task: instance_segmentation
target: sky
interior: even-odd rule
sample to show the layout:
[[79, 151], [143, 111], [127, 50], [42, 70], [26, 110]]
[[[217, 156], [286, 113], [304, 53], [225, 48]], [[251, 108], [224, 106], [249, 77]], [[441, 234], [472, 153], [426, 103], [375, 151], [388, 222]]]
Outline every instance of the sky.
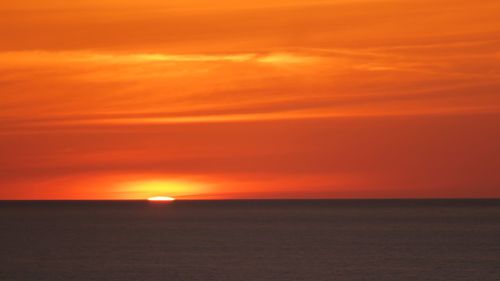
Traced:
[[340, 198], [500, 198], [500, 2], [496, 0], [263, 0], [249, 1], [205, 0], [141, 1], [119, 0], [21, 0], [0, 2], [0, 199], [142, 199], [154, 196], [171, 196], [181, 199]]

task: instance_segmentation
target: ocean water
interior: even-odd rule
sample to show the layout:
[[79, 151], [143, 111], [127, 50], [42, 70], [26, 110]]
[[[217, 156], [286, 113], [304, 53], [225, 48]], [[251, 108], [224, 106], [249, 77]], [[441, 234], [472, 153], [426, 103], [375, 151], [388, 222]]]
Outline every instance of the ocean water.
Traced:
[[316, 281], [397, 280], [500, 281], [500, 201], [490, 200], [350, 200], [288, 201], [178, 201], [168, 204], [141, 202], [0, 202], [0, 281], [32, 280], [37, 281], [105, 280], [110, 281], [149, 280], [250, 281], [277, 281], [305, 280]]

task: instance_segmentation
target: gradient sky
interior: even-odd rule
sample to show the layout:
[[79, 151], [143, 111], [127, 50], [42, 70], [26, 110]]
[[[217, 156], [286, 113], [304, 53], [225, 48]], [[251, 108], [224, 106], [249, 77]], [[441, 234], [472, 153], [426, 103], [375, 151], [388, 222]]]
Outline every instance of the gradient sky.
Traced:
[[0, 10], [0, 199], [130, 199], [161, 195], [185, 198], [391, 198], [500, 197], [500, 2], [496, 0], [259, 0], [255, 1], [157, 0], [130, 1], [126, 0], [20, 0], [1, 2]]

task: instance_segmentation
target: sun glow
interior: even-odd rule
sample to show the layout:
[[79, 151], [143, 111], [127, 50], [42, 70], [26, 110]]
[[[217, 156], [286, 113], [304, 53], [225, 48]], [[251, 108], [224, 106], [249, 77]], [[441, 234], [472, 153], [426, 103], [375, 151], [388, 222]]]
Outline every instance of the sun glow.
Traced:
[[170, 202], [176, 200], [175, 198], [166, 196], [154, 196], [156, 197], [151, 197], [147, 199], [148, 201], [161, 202]]
[[[183, 196], [188, 196], [194, 194], [202, 194], [207, 192], [208, 184], [204, 183], [185, 180], [135, 180], [131, 181], [127, 181], [120, 184], [116, 191], [120, 193], [120, 197], [124, 199], [133, 199], [148, 198], [149, 201], [173, 201], [176, 197]], [[173, 197], [165, 196], [158, 196], [158, 194], [167, 194]]]

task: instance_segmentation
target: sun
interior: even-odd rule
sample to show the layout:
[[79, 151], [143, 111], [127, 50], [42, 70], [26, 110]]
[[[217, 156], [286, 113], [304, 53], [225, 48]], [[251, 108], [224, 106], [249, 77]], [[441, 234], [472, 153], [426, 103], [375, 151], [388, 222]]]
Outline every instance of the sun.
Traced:
[[162, 196], [153, 196], [155, 197], [151, 197], [147, 199], [148, 201], [161, 202], [170, 202], [176, 200], [174, 197]]

